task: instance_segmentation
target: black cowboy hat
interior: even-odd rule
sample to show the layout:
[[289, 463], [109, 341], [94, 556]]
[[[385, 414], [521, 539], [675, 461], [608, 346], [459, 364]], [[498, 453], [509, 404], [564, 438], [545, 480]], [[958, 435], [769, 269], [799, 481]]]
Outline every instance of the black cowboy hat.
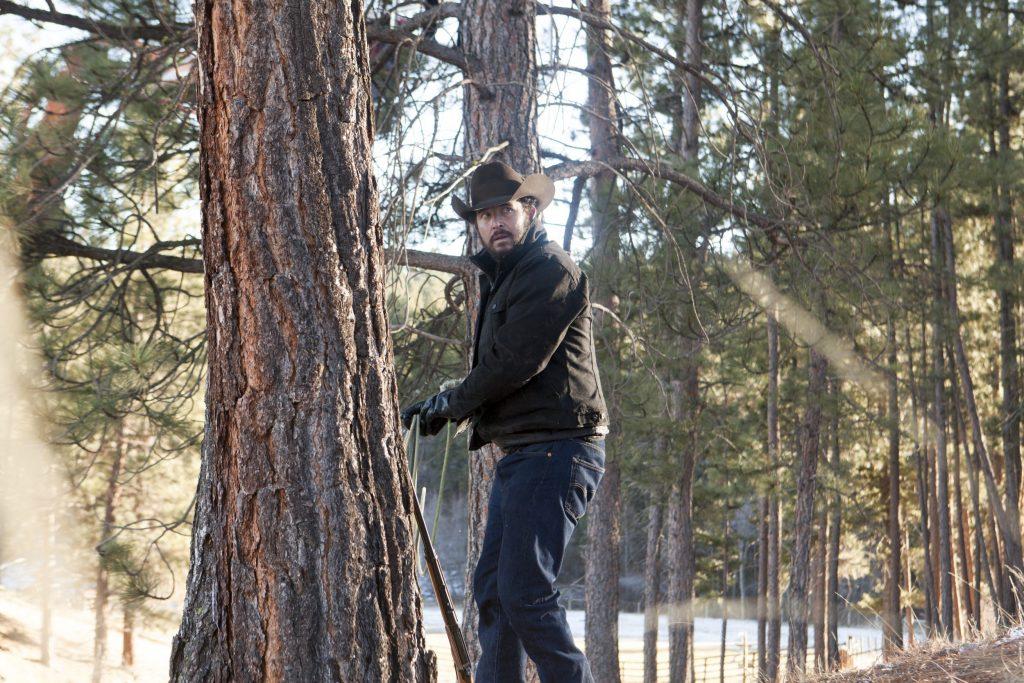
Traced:
[[534, 197], [537, 201], [537, 211], [542, 211], [551, 201], [554, 195], [554, 185], [551, 179], [541, 173], [532, 174], [524, 177], [505, 163], [497, 161], [484, 164], [475, 170], [470, 179], [470, 195], [468, 204], [456, 196], [452, 196], [452, 205], [457, 214], [467, 221], [474, 222], [477, 211], [507, 203], [527, 196]]

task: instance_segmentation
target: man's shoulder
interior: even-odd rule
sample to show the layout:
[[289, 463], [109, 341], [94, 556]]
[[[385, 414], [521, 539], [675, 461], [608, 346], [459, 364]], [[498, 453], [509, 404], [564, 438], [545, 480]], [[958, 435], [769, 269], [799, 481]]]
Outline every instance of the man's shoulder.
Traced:
[[553, 274], [567, 273], [573, 281], [579, 280], [582, 271], [567, 252], [555, 241], [547, 240], [530, 251], [522, 260], [520, 264], [523, 271], [541, 271]]

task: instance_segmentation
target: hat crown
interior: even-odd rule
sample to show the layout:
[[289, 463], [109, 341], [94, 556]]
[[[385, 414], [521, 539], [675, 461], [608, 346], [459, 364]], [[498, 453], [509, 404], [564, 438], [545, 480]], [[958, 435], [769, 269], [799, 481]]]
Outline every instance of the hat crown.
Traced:
[[475, 205], [497, 197], [513, 195], [526, 179], [505, 163], [497, 161], [481, 165], [473, 174], [470, 183], [470, 198], [471, 204]]

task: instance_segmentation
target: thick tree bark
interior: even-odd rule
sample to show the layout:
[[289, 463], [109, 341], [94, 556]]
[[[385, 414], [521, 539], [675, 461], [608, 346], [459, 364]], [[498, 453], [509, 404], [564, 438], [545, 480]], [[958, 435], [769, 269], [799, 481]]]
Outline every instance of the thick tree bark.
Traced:
[[798, 463], [793, 545], [790, 578], [787, 594], [787, 612], [789, 627], [789, 639], [787, 659], [787, 680], [799, 680], [804, 674], [806, 663], [808, 619], [809, 614], [808, 591], [812, 525], [820, 442], [821, 402], [824, 390], [827, 365], [826, 358], [812, 347], [809, 351], [806, 406], [799, 430], [799, 458]]
[[278, 680], [431, 681], [436, 677], [434, 655], [425, 649], [420, 600], [413, 563], [412, 496], [398, 418], [397, 386], [384, 301], [383, 241], [371, 161], [373, 135], [363, 3], [243, 4], [230, 1], [196, 4], [199, 68], [200, 176], [209, 355], [206, 424], [183, 620], [172, 647], [170, 678], [174, 681]]
[[[535, 12], [533, 3], [498, 3], [487, 0], [467, 0], [461, 4], [460, 40], [471, 65], [465, 74], [467, 80], [463, 90], [463, 112], [465, 131], [465, 157], [471, 163], [483, 162], [489, 150], [494, 150], [486, 160], [502, 160], [523, 174], [541, 170], [536, 126], [537, 110], [537, 92]], [[487, 508], [495, 467], [503, 454], [498, 447], [490, 444], [470, 455], [467, 502], [468, 517], [463, 628], [474, 665], [480, 654], [477, 630], [478, 612], [473, 596], [472, 579], [479, 557], [487, 516]], [[467, 338], [472, 339], [476, 319], [479, 290], [476, 275], [466, 278], [467, 303]], [[474, 253], [482, 247], [475, 226], [467, 225], [466, 253]]]
[[648, 509], [647, 538], [646, 542], [644, 572], [644, 631], [643, 636], [644, 658], [644, 683], [657, 683], [657, 676], [658, 631], [660, 594], [659, 587], [660, 565], [659, 561], [662, 533], [662, 505], [659, 496], [652, 494]]

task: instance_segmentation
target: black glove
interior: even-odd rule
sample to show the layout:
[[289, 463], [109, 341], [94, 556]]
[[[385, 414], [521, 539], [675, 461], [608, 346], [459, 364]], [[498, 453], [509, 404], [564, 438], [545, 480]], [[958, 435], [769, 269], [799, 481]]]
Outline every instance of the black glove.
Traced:
[[419, 410], [419, 432], [421, 436], [432, 436], [438, 433], [448, 421], [458, 419], [456, 415], [450, 411], [450, 399], [452, 390], [446, 390], [424, 401], [424, 405]]
[[407, 430], [411, 428], [415, 416], [420, 414], [427, 401], [425, 400], [414, 403], [401, 411], [401, 421], [403, 428]]

